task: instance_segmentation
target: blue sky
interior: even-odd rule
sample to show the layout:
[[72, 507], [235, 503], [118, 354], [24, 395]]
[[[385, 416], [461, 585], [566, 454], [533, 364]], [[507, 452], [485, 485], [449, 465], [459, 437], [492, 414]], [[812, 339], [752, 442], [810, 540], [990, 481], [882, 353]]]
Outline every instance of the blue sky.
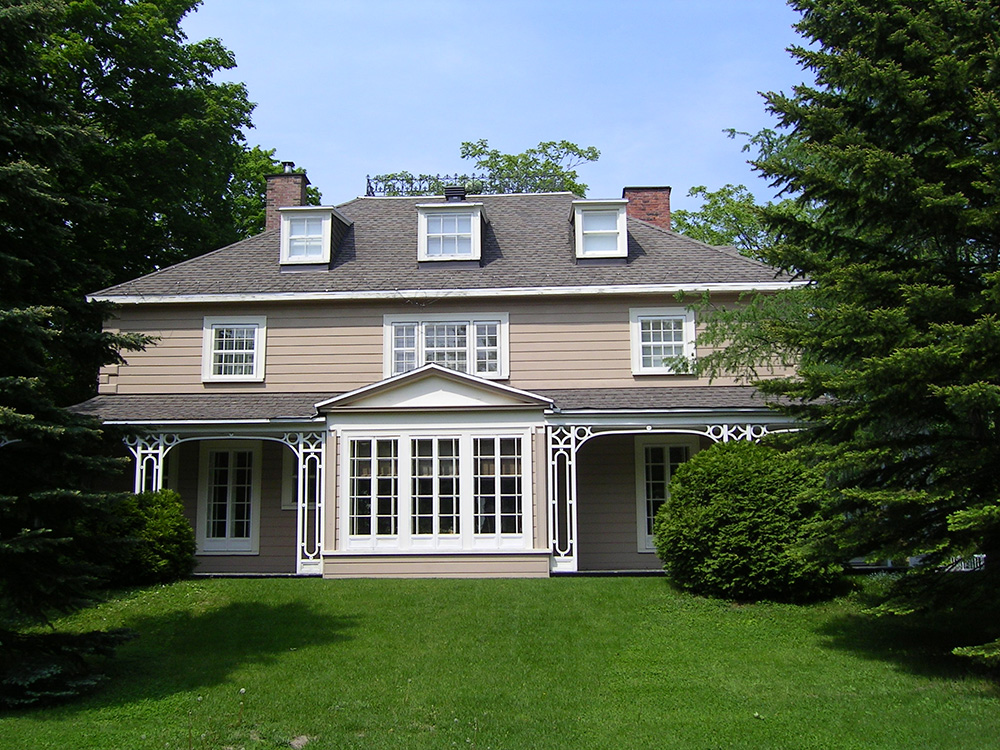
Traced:
[[674, 208], [696, 208], [699, 203], [685, 196], [691, 186], [703, 184], [713, 189], [728, 183], [747, 183], [762, 200], [771, 197], [769, 189], [748, 167], [740, 143], [723, 134], [726, 127], [753, 133], [774, 123], [765, 111], [759, 91], [787, 91], [806, 78], [785, 50], [799, 39], [791, 27], [798, 16], [780, 0], [478, 0], [208, 0], [183, 23], [190, 41], [217, 36], [236, 56], [238, 67], [219, 78], [244, 82], [256, 107], [248, 142], [277, 150], [275, 155], [305, 168], [329, 205], [364, 194], [366, 175], [402, 170], [431, 173], [470, 171], [459, 155], [460, 142], [484, 138], [504, 152], [520, 152], [544, 140], [567, 140], [601, 149], [601, 160], [578, 168], [590, 198], [620, 197], [622, 186], [672, 185]]

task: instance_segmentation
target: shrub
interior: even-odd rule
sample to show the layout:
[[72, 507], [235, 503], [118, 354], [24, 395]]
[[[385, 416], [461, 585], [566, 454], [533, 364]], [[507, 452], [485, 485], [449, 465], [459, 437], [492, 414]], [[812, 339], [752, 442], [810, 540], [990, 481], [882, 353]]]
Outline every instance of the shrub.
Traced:
[[804, 551], [809, 510], [798, 501], [799, 491], [815, 481], [802, 465], [774, 449], [750, 442], [740, 441], [716, 445], [699, 453], [680, 468], [670, 483], [670, 498], [659, 510], [654, 525], [655, 546], [672, 580], [682, 588], [699, 594], [741, 601], [768, 599], [782, 601], [804, 601], [830, 595], [839, 576], [839, 566], [810, 559]]
[[115, 565], [114, 582], [118, 584], [141, 584], [170, 582], [189, 575], [194, 569], [195, 538], [191, 524], [184, 515], [181, 498], [175, 491], [165, 489], [133, 495], [123, 500], [120, 507], [122, 524], [128, 539], [125, 549]]

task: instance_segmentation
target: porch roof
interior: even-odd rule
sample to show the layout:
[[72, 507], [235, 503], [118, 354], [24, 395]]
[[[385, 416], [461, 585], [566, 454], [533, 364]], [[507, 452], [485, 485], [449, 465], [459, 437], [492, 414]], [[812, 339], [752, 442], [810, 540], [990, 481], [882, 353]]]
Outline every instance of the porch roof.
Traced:
[[[308, 392], [304, 393], [244, 393], [99, 395], [70, 409], [76, 413], [97, 417], [107, 422], [142, 423], [213, 421], [304, 420], [317, 417], [316, 405], [342, 394], [334, 392]], [[536, 396], [553, 400], [555, 408], [561, 411], [642, 411], [699, 412], [739, 409], [765, 410], [765, 398], [751, 386], [676, 386], [672, 387], [566, 389], [548, 389], [532, 391]]]

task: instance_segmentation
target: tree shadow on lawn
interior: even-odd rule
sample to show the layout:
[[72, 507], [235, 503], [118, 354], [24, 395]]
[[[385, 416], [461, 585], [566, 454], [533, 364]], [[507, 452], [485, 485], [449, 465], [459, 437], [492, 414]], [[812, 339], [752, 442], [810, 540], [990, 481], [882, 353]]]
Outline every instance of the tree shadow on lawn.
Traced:
[[[952, 679], [973, 673], [990, 677], [1000, 683], [998, 673], [977, 665], [972, 660], [952, 655], [953, 648], [987, 642], [997, 638], [997, 620], [994, 613], [977, 608], [961, 607], [938, 612], [899, 615], [859, 612], [835, 616], [818, 628], [817, 632], [828, 639], [824, 645], [829, 648], [852, 653], [867, 659], [893, 663], [897, 668], [914, 675]], [[872, 606], [878, 602], [873, 600], [867, 603]]]
[[74, 705], [81, 709], [122, 705], [163, 698], [176, 693], [192, 692], [224, 683], [235, 670], [250, 664], [272, 664], [291, 652], [348, 641], [352, 638], [348, 631], [357, 626], [356, 618], [317, 612], [304, 604], [296, 602], [278, 605], [250, 602], [238, 602], [204, 612], [176, 611], [162, 615], [133, 617], [122, 624], [138, 632], [138, 638], [120, 649], [117, 657], [108, 662], [103, 671], [110, 680], [87, 700]]

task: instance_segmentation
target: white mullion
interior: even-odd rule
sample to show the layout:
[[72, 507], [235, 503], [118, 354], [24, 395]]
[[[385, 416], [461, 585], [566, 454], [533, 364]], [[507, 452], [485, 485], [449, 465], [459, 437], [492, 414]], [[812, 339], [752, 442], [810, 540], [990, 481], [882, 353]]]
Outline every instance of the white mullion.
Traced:
[[412, 518], [412, 504], [413, 500], [412, 485], [413, 481], [412, 450], [412, 442], [413, 436], [409, 434], [401, 434], [396, 438], [398, 442], [397, 453], [397, 538], [400, 549], [411, 549], [413, 537]]
[[468, 432], [464, 432], [459, 435], [459, 451], [458, 462], [459, 484], [460, 535], [462, 549], [469, 550], [474, 548], [474, 472], [475, 466], [473, 456], [473, 435]]

